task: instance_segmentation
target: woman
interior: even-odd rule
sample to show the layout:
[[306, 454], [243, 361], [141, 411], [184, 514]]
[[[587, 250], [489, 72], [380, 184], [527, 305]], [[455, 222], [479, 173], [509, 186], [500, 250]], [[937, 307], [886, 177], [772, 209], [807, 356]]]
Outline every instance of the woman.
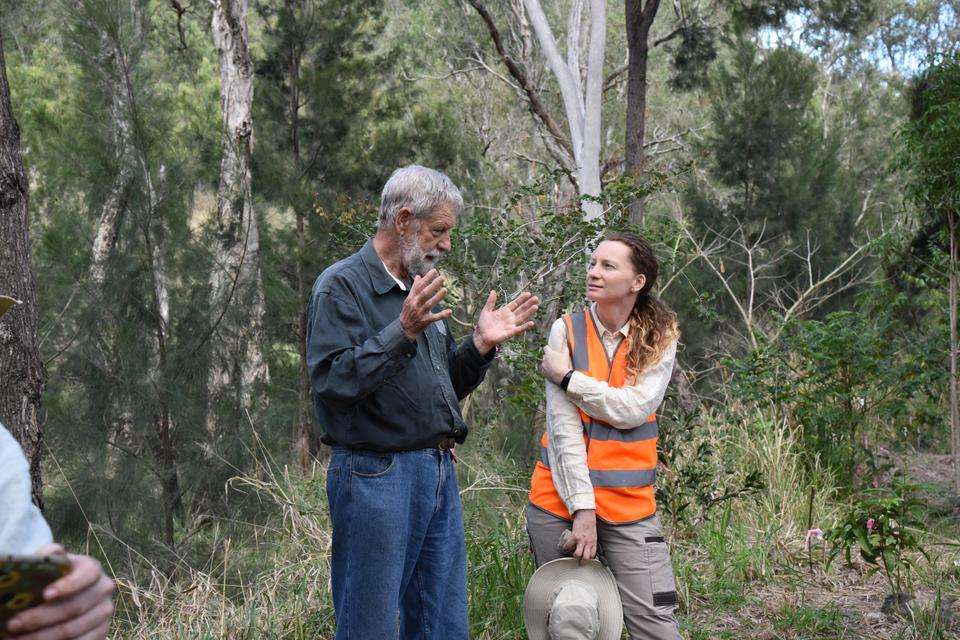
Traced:
[[[585, 562], [600, 552], [616, 578], [622, 600], [625, 624], [632, 640], [678, 640], [675, 581], [656, 509], [654, 484], [657, 461], [657, 408], [662, 400], [672, 372], [679, 333], [675, 314], [651, 294], [658, 272], [658, 263], [649, 243], [637, 235], [619, 233], [606, 236], [593, 253], [587, 276], [588, 309], [565, 316], [554, 323], [541, 367], [547, 382], [547, 430], [541, 441], [541, 455], [533, 474], [526, 519], [537, 566], [571, 553]], [[561, 551], [557, 540], [572, 523], [572, 533]]]

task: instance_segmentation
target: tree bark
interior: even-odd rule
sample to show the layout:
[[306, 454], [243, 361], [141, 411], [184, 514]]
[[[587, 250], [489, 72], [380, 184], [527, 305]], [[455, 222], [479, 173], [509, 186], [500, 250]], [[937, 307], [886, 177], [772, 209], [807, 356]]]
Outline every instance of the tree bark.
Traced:
[[950, 238], [949, 310], [950, 318], [950, 391], [951, 449], [954, 477], [954, 490], [956, 495], [960, 497], [960, 406], [958, 406], [958, 349], [958, 275], [957, 271], [960, 264], [960, 255], [958, 245], [956, 212], [948, 211], [948, 223]]
[[[597, 197], [601, 196], [601, 185], [600, 172], [602, 97], [604, 78], [603, 70], [606, 44], [606, 0], [590, 0], [590, 36], [584, 106], [583, 148], [581, 174], [581, 194]], [[587, 220], [603, 216], [603, 206], [598, 202], [590, 202], [583, 205]]]
[[[307, 315], [308, 293], [306, 287], [307, 278], [304, 267], [304, 260], [306, 249], [306, 220], [303, 208], [307, 204], [301, 201], [302, 162], [300, 132], [300, 77], [302, 61], [302, 49], [291, 40], [287, 70], [287, 79], [289, 87], [289, 132], [295, 199], [292, 205], [295, 217], [296, 247], [295, 286], [300, 309], [298, 320], [298, 347], [300, 356], [297, 416], [293, 439], [293, 447], [298, 464], [303, 471], [307, 471], [318, 452], [318, 444], [313, 437], [310, 386], [306, 360]], [[290, 23], [296, 21], [295, 8], [291, 0], [286, 0], [285, 5]]]
[[239, 411], [252, 408], [254, 385], [268, 380], [269, 374], [260, 347], [263, 331], [264, 299], [259, 263], [259, 242], [258, 227], [252, 204], [251, 167], [253, 136], [252, 124], [253, 68], [249, 50], [247, 24], [248, 0], [217, 0], [214, 5], [212, 24], [213, 38], [219, 54], [223, 124], [221, 172], [217, 200], [217, 223], [218, 239], [210, 281], [211, 310], [216, 326], [211, 342], [208, 396], [207, 426], [211, 433], [216, 431], [216, 407], [227, 406]]
[[[168, 379], [169, 370], [167, 345], [169, 328], [169, 299], [168, 278], [164, 253], [162, 229], [161, 224], [147, 224], [147, 240], [152, 277], [151, 300], [154, 336], [156, 348], [151, 364], [152, 371], [156, 372], [154, 379], [160, 382], [153, 387], [158, 402], [153, 415], [155, 436], [154, 453], [157, 459], [160, 484], [164, 543], [171, 549], [175, 549], [175, 515], [180, 503], [179, 475], [178, 475], [174, 424], [170, 408], [170, 394], [171, 384]], [[149, 202], [151, 223], [156, 210], [152, 197]], [[144, 167], [148, 183], [148, 191], [152, 192], [151, 180]]]
[[37, 337], [36, 284], [32, 270], [28, 210], [29, 185], [22, 160], [19, 127], [14, 119], [3, 51], [3, 40], [0, 34], [0, 238], [0, 293], [22, 301], [0, 320], [0, 420], [22, 446], [30, 467], [33, 500], [42, 508], [42, 489], [41, 462], [44, 451], [42, 397], [46, 379], [45, 369], [40, 356]]
[[[647, 0], [645, 7], [642, 0], [625, 0], [625, 8], [628, 49], [628, 72], [625, 154], [625, 172], [638, 183], [645, 169], [644, 139], [645, 131], [647, 84], [647, 73], [649, 49], [649, 34], [659, 8], [660, 0]], [[639, 226], [643, 223], [644, 202], [641, 197], [630, 204], [629, 211], [631, 223]]]
[[106, 71], [107, 87], [111, 100], [110, 113], [113, 124], [114, 152], [117, 163], [117, 171], [110, 190], [101, 207], [92, 249], [90, 277], [98, 287], [103, 285], [106, 275], [106, 263], [112, 254], [118, 238], [120, 225], [127, 202], [127, 192], [133, 180], [132, 168], [135, 162], [131, 142], [131, 130], [127, 100], [125, 62], [121, 49], [108, 33], [101, 32], [102, 49], [100, 55], [102, 68]]

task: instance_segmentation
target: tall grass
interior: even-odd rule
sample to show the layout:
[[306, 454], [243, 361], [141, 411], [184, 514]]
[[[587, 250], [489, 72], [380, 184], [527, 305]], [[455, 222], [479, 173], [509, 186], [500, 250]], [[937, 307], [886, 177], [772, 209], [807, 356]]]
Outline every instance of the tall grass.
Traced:
[[[179, 566], [172, 575], [144, 561], [145, 569], [135, 580], [120, 578], [118, 625], [113, 639], [324, 640], [334, 636], [334, 619], [329, 587], [330, 524], [324, 491], [325, 471], [319, 464], [306, 474], [277, 464], [262, 452], [253, 474], [232, 479], [230, 490], [248, 492], [276, 514], [269, 525], [232, 526], [229, 536], [216, 526], [208, 532], [211, 557], [200, 567]], [[806, 572], [803, 544], [808, 522], [825, 529], [834, 523], [842, 506], [833, 477], [816, 464], [804, 464], [797, 433], [765, 411], [754, 411], [748, 415], [705, 414], [695, 438], [709, 441], [718, 471], [738, 478], [757, 470], [765, 486], [758, 494], [722, 502], [694, 522], [680, 520], [683, 531], [669, 531], [684, 624], [690, 637], [721, 637], [698, 632], [691, 620], [705, 621], [718, 611], [731, 620], [742, 610], [762, 611], [771, 619], [773, 636], [738, 633], [735, 637], [829, 637], [845, 623], [835, 607], [784, 606], [779, 609], [755, 595], [766, 585], [780, 589], [791, 582], [803, 589], [813, 575]], [[523, 639], [522, 595], [534, 568], [522, 517], [528, 479], [527, 467], [479, 440], [462, 452], [458, 470], [464, 507], [468, 562], [469, 612], [473, 639], [482, 640]], [[941, 638], [945, 624], [937, 612], [920, 612], [903, 627], [902, 638]], [[945, 589], [957, 582], [955, 559], [943, 563]], [[697, 452], [696, 442], [678, 443]], [[808, 629], [785, 634], [795, 624]], [[835, 637], [863, 637], [844, 632]]]
[[214, 536], [215, 555], [201, 568], [178, 567], [172, 579], [157, 567], [150, 567], [148, 581], [139, 584], [119, 578], [119, 625], [113, 637], [133, 640], [152, 638], [249, 640], [278, 639], [302, 640], [333, 637], [334, 619], [329, 587], [330, 527], [322, 488], [324, 479], [323, 470], [316, 466], [306, 475], [276, 466], [268, 461], [258, 465], [256, 475], [238, 477], [230, 481], [235, 490], [250, 490], [275, 507], [279, 522], [267, 527], [252, 525], [243, 539]]

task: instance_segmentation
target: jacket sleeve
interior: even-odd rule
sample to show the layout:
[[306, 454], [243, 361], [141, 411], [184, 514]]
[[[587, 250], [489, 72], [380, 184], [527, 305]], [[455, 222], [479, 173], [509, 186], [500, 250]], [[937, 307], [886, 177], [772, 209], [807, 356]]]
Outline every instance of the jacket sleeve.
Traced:
[[313, 298], [309, 316], [306, 355], [312, 389], [323, 401], [340, 406], [350, 406], [362, 400], [386, 380], [406, 367], [417, 352], [417, 344], [404, 334], [398, 318], [373, 335], [368, 335], [359, 309], [353, 300], [326, 292], [316, 292]]
[[31, 501], [31, 485], [28, 465], [20, 446], [1, 424], [0, 426], [0, 506], [0, 554], [33, 554], [42, 545], [52, 542], [52, 535], [49, 527], [40, 511]]
[[661, 360], [642, 373], [634, 384], [622, 387], [611, 387], [608, 383], [593, 378], [581, 372], [575, 372], [571, 377], [566, 394], [574, 404], [590, 415], [606, 422], [617, 429], [628, 429], [642, 424], [661, 404], [671, 377], [675, 359], [677, 344], [675, 340], [665, 351]]
[[495, 346], [486, 356], [480, 354], [473, 341], [472, 335], [468, 335], [458, 346], [450, 333], [449, 326], [445, 325], [445, 338], [447, 350], [448, 367], [452, 385], [459, 401], [462, 400], [482, 382], [490, 365], [495, 357], [497, 350]]
[[[559, 386], [548, 380], [546, 384], [546, 399], [548, 450], [552, 478], [555, 488], [571, 514], [578, 510], [595, 508], [595, 498], [587, 464], [587, 452], [583, 437], [583, 429], [580, 417], [576, 407], [567, 397]], [[549, 340], [550, 347], [556, 350], [566, 350], [566, 328], [562, 320], [557, 320], [552, 327]]]

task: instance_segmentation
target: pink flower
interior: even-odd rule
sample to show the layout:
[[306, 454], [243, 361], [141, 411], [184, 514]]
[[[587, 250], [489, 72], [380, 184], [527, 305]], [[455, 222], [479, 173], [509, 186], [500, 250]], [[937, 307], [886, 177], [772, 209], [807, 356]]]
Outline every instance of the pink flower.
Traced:
[[823, 531], [818, 528], [814, 528], [807, 531], [805, 538], [805, 549], [808, 553], [811, 547], [811, 543], [813, 538], [821, 539], [823, 536]]
[[866, 522], [866, 527], [867, 525], [868, 532], [872, 532], [874, 530], [875, 526], [875, 519], [871, 518], [867, 518], [869, 519]]

